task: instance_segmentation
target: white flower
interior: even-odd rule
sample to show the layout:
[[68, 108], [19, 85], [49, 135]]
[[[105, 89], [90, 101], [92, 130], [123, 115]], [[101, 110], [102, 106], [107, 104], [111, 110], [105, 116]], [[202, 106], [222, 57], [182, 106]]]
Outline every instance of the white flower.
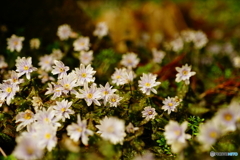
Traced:
[[52, 82], [53, 86], [49, 83], [48, 84], [47, 93], [46, 91], [45, 95], [49, 94], [53, 94], [54, 95], [50, 98], [53, 99], [54, 99], [61, 96], [63, 92], [64, 88], [63, 89], [62, 85], [57, 84], [53, 83]]
[[7, 105], [10, 105], [11, 100], [13, 99], [17, 91], [19, 91], [19, 86], [13, 83], [9, 82], [4, 82], [6, 83], [0, 84], [0, 100], [3, 101], [4, 101], [6, 97], [6, 101]]
[[19, 75], [19, 77], [25, 74], [26, 74], [26, 78], [29, 80], [31, 78], [30, 73], [36, 70], [36, 68], [32, 66], [32, 57], [28, 57], [27, 60], [25, 57], [19, 58], [18, 56], [18, 59], [16, 61], [16, 69], [17, 67], [16, 71], [20, 73], [18, 73]]
[[86, 65], [91, 64], [91, 63], [93, 59], [93, 51], [91, 50], [89, 51], [82, 51], [81, 50], [79, 59], [82, 64]]
[[74, 114], [75, 112], [73, 110], [69, 109], [71, 107], [72, 103], [73, 102], [69, 102], [66, 100], [62, 100], [61, 102], [57, 101], [56, 104], [58, 105], [53, 106], [53, 108], [55, 111], [55, 115], [56, 115], [62, 119], [64, 123], [65, 119], [65, 118], [70, 119], [70, 114]]
[[119, 69], [115, 68], [115, 71], [111, 77], [112, 79], [112, 83], [116, 84], [117, 86], [126, 84], [127, 83], [126, 78], [126, 72], [127, 72], [126, 68]]
[[46, 149], [50, 152], [57, 144], [57, 140], [56, 133], [57, 132], [56, 128], [51, 125], [45, 124], [43, 124], [42, 127], [44, 129], [39, 129], [37, 133], [38, 140], [39, 146], [43, 148], [48, 148]]
[[100, 85], [99, 91], [101, 92], [102, 98], [103, 100], [104, 98], [104, 105], [106, 105], [107, 101], [109, 95], [114, 94], [115, 91], [116, 93], [117, 89], [112, 89], [113, 86], [110, 86], [108, 82], [105, 84], [105, 86]]
[[76, 51], [89, 50], [90, 42], [89, 41], [89, 37], [81, 37], [77, 39], [76, 39], [73, 44], [74, 48], [74, 51]]
[[123, 98], [116, 94], [111, 94], [107, 96], [107, 102], [109, 103], [110, 107], [117, 107], [118, 106], [120, 102]]
[[62, 125], [58, 122], [59, 120], [58, 116], [57, 118], [55, 112], [52, 107], [49, 107], [47, 111], [44, 107], [43, 110], [40, 110], [36, 113], [34, 119], [35, 117], [35, 119], [38, 123], [39, 124], [41, 125], [39, 126], [44, 125], [51, 125], [56, 128], [61, 126]]
[[94, 71], [90, 64], [85, 68], [85, 65], [81, 64], [80, 65], [80, 70], [79, 68], [75, 68], [75, 69], [74, 73], [76, 74], [77, 82], [78, 85], [83, 86], [84, 84], [85, 83], [94, 82], [95, 80], [96, 79], [92, 76], [97, 72], [95, 71]]
[[185, 30], [181, 31], [181, 35], [184, 41], [188, 43], [193, 42], [195, 38], [195, 31], [193, 30], [187, 29], [189, 30]]
[[7, 49], [9, 49], [12, 53], [15, 49], [17, 52], [20, 52], [22, 48], [22, 40], [23, 42], [25, 38], [23, 37], [19, 37], [14, 34], [9, 38], [7, 38], [7, 45], [8, 43]]
[[28, 110], [24, 111], [26, 112], [19, 112], [16, 117], [16, 123], [20, 123], [19, 122], [21, 123], [19, 124], [18, 125], [16, 129], [16, 131], [20, 131], [22, 129], [26, 126], [32, 123], [33, 121], [34, 123], [34, 113], [32, 111]]
[[72, 32], [72, 31], [71, 27], [67, 24], [64, 24], [59, 26], [57, 31], [57, 35], [60, 39], [61, 40], [67, 40], [70, 36]]
[[212, 145], [217, 141], [217, 137], [218, 139], [221, 135], [222, 134], [217, 121], [213, 119], [213, 120], [206, 122], [205, 123], [200, 125], [199, 128], [199, 134], [197, 135], [197, 139], [202, 145], [202, 150], [209, 150]]
[[139, 85], [140, 89], [144, 94], [149, 95], [150, 95], [150, 93], [151, 91], [156, 94], [157, 94], [157, 92], [153, 87], [157, 86], [161, 84], [161, 82], [156, 82], [157, 75], [154, 75], [150, 73], [148, 74], [143, 73], [143, 75], [138, 82], [139, 83], [138, 87]]
[[25, 134], [24, 136], [18, 137], [16, 138], [17, 144], [12, 154], [18, 159], [30, 160], [37, 159], [41, 159], [43, 157], [44, 153], [43, 149], [36, 143], [36, 137], [30, 134]]
[[55, 69], [52, 70], [52, 74], [58, 74], [58, 79], [60, 79], [67, 75], [67, 71], [69, 70], [69, 67], [64, 65], [64, 63], [60, 61], [54, 60], [55, 67], [54, 65], [53, 68]]
[[101, 93], [97, 87], [96, 88], [96, 84], [92, 84], [90, 88], [89, 88], [87, 83], [84, 84], [84, 89], [82, 90], [83, 89], [79, 89], [80, 93], [81, 94], [77, 93], [76, 96], [78, 98], [84, 98], [88, 106], [89, 106], [93, 103], [99, 106], [101, 105], [98, 100], [101, 98]]
[[196, 49], [200, 49], [204, 47], [207, 43], [208, 41], [207, 37], [205, 33], [201, 31], [195, 31], [195, 38], [193, 40], [194, 46]]
[[66, 94], [69, 92], [74, 93], [76, 93], [76, 90], [73, 88], [77, 86], [76, 81], [77, 77], [76, 79], [76, 74], [72, 72], [70, 73], [66, 76], [65, 75], [62, 79], [58, 80], [58, 84], [59, 84], [61, 85], [63, 89], [62, 92]]
[[167, 98], [165, 98], [163, 102], [164, 106], [163, 104], [162, 109], [164, 109], [164, 111], [168, 110], [168, 114], [172, 113], [171, 112], [171, 111], [175, 111], [176, 107], [179, 105], [179, 101], [178, 100], [177, 102], [175, 97], [170, 97], [172, 98], [169, 97]]
[[181, 125], [174, 121], [170, 120], [169, 124], [165, 126], [165, 130], [164, 135], [167, 141], [167, 144], [171, 145], [172, 152], [174, 153], [178, 153], [187, 145], [186, 143], [186, 139], [189, 139], [191, 136], [187, 134], [185, 134], [185, 130], [187, 129], [188, 123], [186, 121], [181, 124]]
[[136, 76], [136, 74], [130, 69], [128, 70], [126, 70], [126, 73], [125, 71], [122, 78], [125, 84], [127, 84], [133, 82], [133, 81]]
[[7, 68], [8, 66], [8, 65], [5, 61], [5, 60], [4, 56], [0, 55], [0, 69]]
[[105, 22], [99, 22], [96, 27], [96, 28], [93, 33], [94, 36], [98, 36], [98, 38], [101, 38], [107, 35], [108, 33], [108, 27]]
[[177, 82], [184, 81], [186, 85], [187, 83], [187, 86], [190, 82], [189, 80], [191, 76], [195, 75], [197, 73], [195, 72], [191, 72], [191, 66], [188, 66], [188, 64], [183, 65], [180, 69], [180, 67], [176, 67], [176, 69], [178, 73], [177, 73], [175, 81]]
[[47, 72], [51, 70], [52, 70], [52, 66], [54, 63], [54, 59], [52, 55], [45, 55], [40, 57], [40, 62], [38, 64], [41, 68], [43, 70], [47, 71]]
[[72, 123], [72, 124], [67, 126], [67, 133], [73, 141], [77, 142], [81, 136], [81, 140], [84, 145], [88, 145], [88, 138], [89, 140], [88, 136], [93, 135], [93, 131], [92, 131], [88, 129], [87, 128], [87, 121], [85, 120], [81, 121], [80, 115], [78, 115], [77, 118], [77, 123]]
[[146, 107], [145, 107], [143, 111], [140, 113], [142, 113], [142, 117], [146, 119], [148, 121], [152, 119], [155, 119], [156, 114], [157, 116], [157, 111], [156, 113], [155, 108], [150, 107], [152, 106], [148, 106]]
[[158, 50], [156, 48], [152, 48], [153, 61], [156, 63], [161, 63], [166, 54], [164, 51]]
[[122, 144], [125, 136], [126, 136], [125, 129], [124, 121], [114, 117], [105, 117], [104, 119], [100, 120], [100, 125], [96, 125], [96, 128], [100, 129], [97, 131], [103, 139], [108, 140], [112, 143], [115, 144], [119, 143]]
[[184, 44], [182, 38], [179, 37], [175, 39], [168, 44], [172, 47], [171, 48], [174, 52], [178, 52], [183, 49]]
[[10, 73], [10, 78], [6, 80], [3, 80], [3, 82], [7, 82], [16, 84], [17, 85], [18, 85], [24, 82], [24, 80], [23, 79], [19, 79], [19, 74], [12, 70], [13, 71], [8, 72]]
[[238, 119], [240, 116], [240, 110], [239, 106], [240, 106], [238, 102], [234, 101], [226, 108], [220, 109], [217, 113], [214, 118], [220, 125], [222, 127], [222, 131], [235, 131], [236, 129], [236, 123]]
[[130, 69], [132, 68], [136, 68], [140, 60], [139, 59], [135, 53], [131, 52], [127, 53], [122, 56], [122, 59], [120, 63], [124, 66]]
[[51, 54], [50, 54], [53, 58], [54, 59], [58, 60], [62, 59], [63, 55], [62, 51], [59, 49], [53, 49]]
[[38, 49], [40, 46], [40, 40], [37, 38], [32, 38], [30, 41], [30, 45], [31, 49]]

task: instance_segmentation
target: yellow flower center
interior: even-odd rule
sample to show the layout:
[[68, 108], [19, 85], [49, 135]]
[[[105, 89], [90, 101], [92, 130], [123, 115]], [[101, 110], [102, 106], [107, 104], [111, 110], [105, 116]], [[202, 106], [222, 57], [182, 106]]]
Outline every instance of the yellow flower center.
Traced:
[[51, 138], [51, 134], [50, 133], [46, 133], [45, 136], [46, 139], [50, 139]]
[[132, 62], [132, 60], [128, 59], [127, 62], [129, 64], [133, 63]]
[[26, 150], [28, 155], [32, 155], [34, 152], [35, 151], [31, 148], [33, 147], [27, 147]]
[[61, 111], [64, 112], [67, 110], [65, 108], [61, 108]]
[[93, 94], [89, 93], [87, 96], [87, 98], [91, 99], [93, 96]]
[[153, 114], [153, 111], [149, 110], [151, 111], [148, 111], [148, 114], [151, 115]]
[[231, 121], [233, 118], [232, 114], [228, 113], [227, 112], [224, 116], [224, 119], [227, 121]]
[[145, 83], [146, 88], [147, 87], [150, 87], [150, 83], [146, 82], [148, 83]]
[[7, 87], [6, 90], [7, 93], [11, 93], [12, 92], [12, 88], [11, 87]]
[[70, 89], [70, 85], [69, 84], [65, 84], [64, 86], [66, 89]]
[[117, 74], [116, 79], [120, 79], [121, 77], [122, 76], [118, 75]]
[[175, 130], [174, 133], [176, 136], [180, 136], [181, 135], [181, 131], [179, 130]]
[[187, 70], [183, 70], [182, 74], [183, 72], [183, 75], [187, 75], [188, 73], [188, 71]]
[[179, 102], [181, 100], [179, 98], [175, 98], [175, 102]]
[[81, 45], [79, 46], [84, 46], [86, 44], [83, 42], [78, 43]]
[[25, 113], [24, 115], [24, 119], [28, 120], [32, 118], [32, 117], [31, 113]]
[[103, 95], [106, 95], [110, 93], [107, 91], [102, 92], [105, 94]]
[[49, 118], [44, 118], [45, 123], [46, 122], [50, 122]]
[[81, 76], [84, 78], [86, 78], [87, 74], [86, 73], [82, 73]]
[[62, 68], [60, 68], [60, 72], [64, 72], [64, 69]]
[[109, 126], [107, 129], [107, 132], [112, 133], [114, 131], [114, 127], [113, 126]]
[[29, 70], [29, 67], [28, 66], [24, 66], [23, 69], [25, 70]]
[[111, 102], [116, 102], [116, 98], [111, 98]]
[[216, 131], [211, 131], [209, 134], [210, 137], [213, 138], [217, 138], [217, 134]]
[[80, 127], [78, 128], [77, 129], [78, 132], [82, 132], [82, 128]]
[[172, 104], [171, 102], [167, 104], [171, 107], [173, 106], [173, 103]]
[[14, 44], [15, 46], [18, 45], [18, 41], [14, 41]]
[[54, 90], [57, 92], [59, 92], [62, 91], [58, 88]]

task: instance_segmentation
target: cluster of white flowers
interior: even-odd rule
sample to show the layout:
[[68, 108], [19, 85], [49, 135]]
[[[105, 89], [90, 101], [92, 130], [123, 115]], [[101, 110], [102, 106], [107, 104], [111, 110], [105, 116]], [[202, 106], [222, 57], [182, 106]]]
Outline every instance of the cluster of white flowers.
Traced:
[[[52, 151], [58, 142], [57, 134], [62, 128], [66, 129], [68, 138], [76, 142], [80, 142], [85, 146], [89, 145], [89, 137], [95, 134], [99, 136], [103, 139], [109, 141], [113, 144], [123, 144], [124, 140], [127, 135], [125, 131], [130, 134], [134, 134], [139, 131], [140, 127], [134, 127], [131, 121], [125, 128], [125, 121], [117, 117], [107, 116], [99, 120], [95, 126], [91, 123], [91, 131], [87, 123], [88, 117], [82, 121], [84, 114], [80, 115], [78, 111], [74, 109], [75, 102], [79, 102], [87, 108], [104, 107], [112, 110], [122, 105], [124, 100], [123, 93], [116, 88], [124, 88], [127, 83], [130, 90], [136, 89], [138, 94], [146, 98], [151, 98], [152, 94], [158, 94], [158, 86], [162, 83], [158, 81], [158, 74], [148, 73], [143, 73], [137, 77], [135, 70], [139, 65], [140, 59], [136, 53], [130, 52], [123, 54], [119, 65], [123, 68], [115, 68], [114, 72], [111, 76], [111, 82], [105, 82], [105, 86], [95, 82], [95, 76], [96, 72], [91, 64], [93, 60], [93, 51], [92, 51], [89, 37], [80, 36], [74, 33], [68, 23], [58, 27], [57, 35], [62, 42], [73, 37], [73, 48], [74, 52], [79, 52], [79, 67], [72, 70], [66, 65], [62, 59], [64, 55], [60, 49], [53, 49], [52, 53], [41, 56], [38, 64], [39, 68], [33, 67], [31, 57], [16, 58], [16, 71], [11, 71], [9, 77], [0, 84], [0, 105], [5, 104], [10, 105], [16, 94], [23, 89], [19, 86], [25, 81], [30, 81], [33, 72], [37, 71], [39, 78], [48, 86], [44, 94], [50, 99], [47, 104], [40, 93], [32, 91], [30, 98], [34, 110], [30, 108], [20, 112], [15, 117], [17, 126], [16, 129], [20, 133], [16, 140], [17, 144], [13, 152], [18, 159], [41, 159], [45, 150]], [[196, 139], [203, 145], [203, 149], [207, 150], [216, 142], [219, 137], [228, 132], [237, 130], [236, 122], [240, 117], [239, 104], [234, 103], [227, 108], [222, 109], [218, 111], [213, 119], [200, 126], [199, 133]], [[187, 140], [191, 136], [185, 133], [188, 123], [184, 121], [181, 125], [177, 122], [170, 120], [169, 124], [165, 126], [164, 136], [171, 147], [173, 153], [180, 153], [187, 145]], [[205, 46], [208, 40], [204, 32], [188, 30], [180, 33], [182, 34], [168, 44], [174, 52], [180, 52], [184, 47], [185, 43], [193, 43], [195, 49], [200, 49]], [[186, 85], [190, 85], [190, 78], [197, 73], [191, 70], [191, 66], [185, 65], [175, 68], [177, 72], [175, 81], [179, 82], [183, 81]], [[162, 101], [163, 105], [160, 109], [164, 110], [169, 114], [176, 111], [182, 100], [178, 96], [172, 97], [169, 96]], [[158, 115], [157, 111], [160, 111], [154, 105], [148, 104], [140, 111], [144, 122], [153, 121]], [[20, 52], [22, 48], [22, 42], [24, 38], [13, 35], [8, 40], [8, 49], [13, 52], [14, 51]], [[100, 39], [108, 34], [108, 29], [105, 23], [99, 23], [93, 34]], [[153, 63], [161, 63], [166, 54], [166, 52], [152, 48]], [[40, 40], [35, 38], [30, 40], [30, 45], [32, 49], [38, 49], [40, 45]], [[134, 159], [154, 159], [152, 154], [148, 152], [145, 154]], [[0, 55], [0, 68], [5, 68], [8, 66], [5, 62], [4, 57]], [[76, 122], [69, 124], [67, 121], [77, 116]], [[240, 60], [238, 59], [235, 66], [240, 66]], [[73, 96], [75, 101], [70, 101]], [[227, 46], [226, 50], [231, 48]]]
[[237, 129], [237, 121], [240, 120], [240, 109], [239, 107], [240, 103], [235, 100], [233, 100], [229, 105], [228, 107], [220, 109], [211, 120], [208, 121], [200, 126], [200, 131], [197, 137], [198, 141], [202, 144], [202, 150], [209, 150], [212, 145], [216, 142], [219, 137], [229, 132], [234, 131]]
[[117, 86], [126, 84], [131, 83], [136, 76], [134, 72], [131, 70], [129, 70], [125, 68], [121, 68], [119, 69], [115, 68], [115, 72], [113, 73], [111, 77], [112, 79], [112, 83], [116, 84]]
[[190, 43], [192, 42], [194, 44], [194, 48], [196, 49], [200, 49], [204, 47], [204, 45], [205, 47], [208, 41], [206, 34], [204, 32], [197, 30], [199, 31], [189, 30], [183, 30], [181, 33], [181, 35], [183, 38], [185, 42]]
[[199, 30], [198, 31], [192, 30], [188, 29], [190, 30], [185, 30], [181, 31], [179, 35], [176, 35], [176, 37], [168, 43], [166, 43], [166, 48], [175, 52], [179, 52], [182, 51], [186, 43], [187, 44], [192, 43], [194, 48], [196, 49], [200, 49], [204, 47], [205, 47], [208, 42], [208, 39], [205, 33]]

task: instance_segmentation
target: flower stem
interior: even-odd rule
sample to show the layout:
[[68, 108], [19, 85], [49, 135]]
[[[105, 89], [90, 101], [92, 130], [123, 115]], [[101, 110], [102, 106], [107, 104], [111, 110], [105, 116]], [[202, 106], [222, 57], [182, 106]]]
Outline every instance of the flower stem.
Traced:
[[1, 147], [0, 146], [0, 151], [3, 156], [6, 157], [7, 157], [7, 156]]

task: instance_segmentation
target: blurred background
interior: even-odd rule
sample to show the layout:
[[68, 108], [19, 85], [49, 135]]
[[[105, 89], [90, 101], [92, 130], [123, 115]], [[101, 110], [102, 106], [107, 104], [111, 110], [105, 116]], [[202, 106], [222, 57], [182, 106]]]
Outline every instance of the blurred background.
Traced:
[[1, 39], [0, 46], [6, 46], [5, 37], [10, 37], [12, 33], [21, 36], [25, 36], [27, 40], [34, 37], [44, 39], [43, 45], [47, 45], [51, 41], [57, 38], [56, 33], [57, 27], [62, 24], [67, 23], [75, 30], [81, 32], [82, 35], [91, 36], [96, 22], [104, 21], [108, 24], [113, 42], [119, 51], [125, 51], [124, 43], [129, 42], [140, 43], [145, 40], [149, 41], [149, 46], [156, 46], [163, 38], [170, 39], [174, 37], [179, 31], [189, 28], [196, 30], [200, 29], [207, 33], [209, 38], [227, 38], [233, 35], [240, 36], [239, 22], [240, 18], [240, 1], [236, 0], [185, 0], [101, 0], [38, 0], [34, 1], [30, 0], [13, 0], [9, 1], [0, 1], [0, 33]]

